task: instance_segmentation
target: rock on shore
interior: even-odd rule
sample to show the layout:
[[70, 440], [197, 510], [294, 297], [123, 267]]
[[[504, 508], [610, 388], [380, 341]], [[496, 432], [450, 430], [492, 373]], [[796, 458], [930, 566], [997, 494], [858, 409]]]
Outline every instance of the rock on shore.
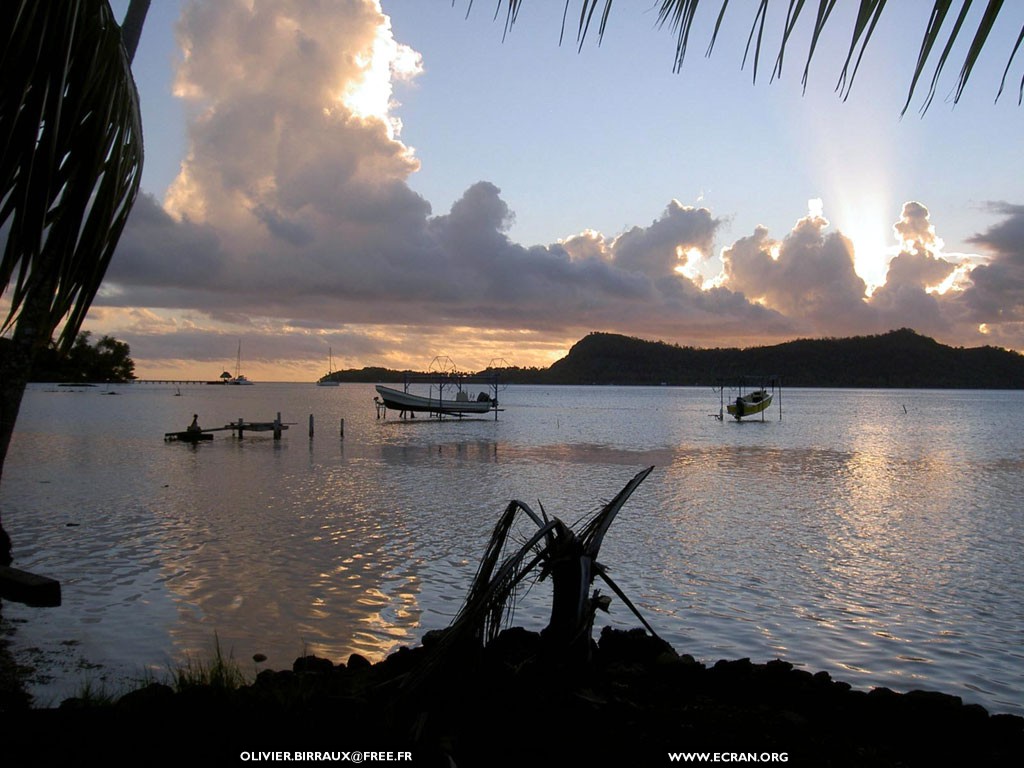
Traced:
[[356, 750], [363, 761], [464, 767], [506, 765], [552, 766], [591, 760], [597, 765], [661, 766], [674, 763], [670, 753], [717, 752], [719, 761], [816, 766], [1018, 765], [1024, 750], [1024, 718], [994, 714], [949, 695], [931, 692], [858, 691], [822, 672], [812, 674], [780, 660], [758, 665], [744, 659], [705, 665], [683, 656], [641, 631], [603, 629], [588, 665], [573, 668], [544, 657], [539, 634], [510, 628], [485, 649], [439, 662], [427, 637], [424, 646], [402, 649], [375, 665], [355, 654], [344, 665], [313, 657], [298, 658], [291, 671], [263, 671], [252, 684], [233, 690], [199, 687], [176, 692], [155, 683], [101, 707], [68, 700], [57, 709], [4, 712], [3, 756], [30, 757], [36, 765], [93, 755], [106, 765], [118, 765], [125, 755], [144, 763], [156, 757], [217, 765], [256, 761], [291, 762], [300, 753], [314, 764], [351, 761]]

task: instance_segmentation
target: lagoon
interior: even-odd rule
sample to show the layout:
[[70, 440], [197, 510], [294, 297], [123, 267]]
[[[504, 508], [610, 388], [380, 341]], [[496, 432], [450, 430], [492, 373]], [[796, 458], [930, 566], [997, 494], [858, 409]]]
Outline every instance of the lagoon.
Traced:
[[[33, 384], [26, 394], [0, 488], [5, 525], [14, 540], [15, 566], [61, 580], [64, 605], [43, 610], [5, 602], [3, 612], [17, 659], [35, 667], [30, 689], [39, 706], [54, 705], [86, 684], [116, 691], [212, 653], [216, 643], [248, 672], [289, 667], [297, 656], [313, 653], [339, 662], [356, 652], [374, 660], [447, 624], [458, 610], [497, 518], [512, 498], [573, 523], [615, 495], [638, 470], [655, 467], [615, 520], [599, 558], [657, 631], [679, 651], [706, 662], [747, 657], [758, 663], [779, 658], [863, 688], [942, 690], [997, 712], [1024, 714], [1024, 515], [1018, 503], [1024, 496], [1024, 391], [785, 390], [762, 422], [718, 421], [719, 395], [709, 388], [509, 386], [500, 392], [500, 418], [448, 420], [377, 418], [371, 385], [258, 384], [251, 387], [138, 384], [76, 389]], [[163, 442], [163, 433], [185, 428], [196, 412], [203, 427], [273, 419], [278, 411], [290, 427], [278, 442], [267, 431], [236, 439], [227, 431], [200, 445]], [[522, 597], [514, 622], [536, 630], [546, 624], [549, 587], [544, 581]], [[609, 615], [599, 614], [595, 626], [637, 627], [636, 618], [614, 597]]]

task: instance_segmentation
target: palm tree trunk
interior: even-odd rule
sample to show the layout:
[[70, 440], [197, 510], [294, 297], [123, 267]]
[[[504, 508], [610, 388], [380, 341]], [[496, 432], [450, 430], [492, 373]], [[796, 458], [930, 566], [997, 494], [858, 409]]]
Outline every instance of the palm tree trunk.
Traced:
[[[2, 482], [3, 469], [24, 393], [38, 350], [48, 345], [52, 331], [47, 321], [50, 315], [50, 298], [56, 288], [52, 277], [42, 286], [43, 290], [37, 291], [27, 298], [16, 323], [13, 335], [6, 354], [0, 357], [0, 482]], [[12, 542], [3, 525], [2, 510], [0, 510], [0, 565], [9, 565], [12, 561]]]

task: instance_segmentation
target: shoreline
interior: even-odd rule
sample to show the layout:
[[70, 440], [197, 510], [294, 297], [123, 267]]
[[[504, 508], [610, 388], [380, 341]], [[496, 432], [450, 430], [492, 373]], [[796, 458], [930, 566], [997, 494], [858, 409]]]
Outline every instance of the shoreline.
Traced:
[[[953, 695], [928, 691], [857, 690], [824, 672], [812, 673], [779, 660], [756, 665], [746, 658], [705, 665], [675, 651], [641, 630], [603, 629], [586, 666], [571, 666], [546, 656], [540, 634], [512, 627], [486, 647], [441, 657], [435, 637], [425, 636], [421, 646], [401, 648], [375, 665], [355, 653], [342, 664], [311, 656], [297, 659], [290, 670], [264, 670], [251, 683], [184, 685], [175, 690], [163, 683], [152, 683], [104, 704], [69, 698], [55, 708], [5, 710], [6, 748], [39, 758], [70, 758], [96, 747], [106, 756], [138, 748], [136, 738], [161, 730], [160, 751], [239, 761], [242, 752], [409, 751], [412, 765], [555, 765], [567, 758], [628, 756], [631, 765], [668, 765], [670, 752], [699, 751], [761, 756], [795, 765], [870, 766], [927, 766], [954, 761], [992, 766], [1016, 765], [1024, 748], [1024, 717], [990, 713]], [[209, 748], [195, 752], [200, 737], [213, 739]], [[180, 742], [168, 744], [170, 734], [182, 734]]]
[[24, 709], [30, 707], [32, 703], [32, 698], [23, 684], [27, 671], [17, 661], [10, 648], [8, 636], [14, 633], [14, 628], [3, 618], [3, 601], [0, 599], [0, 713]]

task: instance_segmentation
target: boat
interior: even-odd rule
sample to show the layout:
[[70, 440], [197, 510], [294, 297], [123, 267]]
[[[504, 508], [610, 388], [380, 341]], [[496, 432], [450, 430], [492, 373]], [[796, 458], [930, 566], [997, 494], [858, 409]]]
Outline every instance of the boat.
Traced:
[[726, 406], [727, 412], [737, 420], [763, 412], [772, 404], [773, 394], [762, 387], [740, 396]]
[[204, 441], [212, 441], [215, 437], [207, 431], [188, 429], [176, 432], [165, 433], [164, 440], [168, 442], [181, 442], [196, 443]]
[[432, 414], [461, 416], [469, 414], [483, 414], [497, 408], [497, 401], [483, 391], [475, 399], [471, 399], [466, 391], [459, 389], [453, 399], [442, 399], [438, 397], [425, 397], [380, 385], [375, 386], [384, 407], [394, 410], [409, 413], [423, 412]]
[[329, 369], [326, 376], [317, 381], [317, 386], [330, 387], [335, 387], [339, 386], [339, 382], [331, 378], [333, 371], [333, 360], [332, 351], [329, 347]]
[[228, 385], [252, 385], [253, 383], [240, 373], [240, 363], [241, 341], [239, 341], [236, 365], [235, 375], [232, 377], [224, 379], [224, 383]]

